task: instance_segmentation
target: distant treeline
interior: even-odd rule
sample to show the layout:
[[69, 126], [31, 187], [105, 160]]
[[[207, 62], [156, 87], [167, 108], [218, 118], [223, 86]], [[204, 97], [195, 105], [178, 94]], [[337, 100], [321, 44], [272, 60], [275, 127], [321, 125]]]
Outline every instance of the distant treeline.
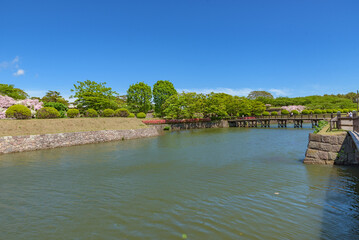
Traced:
[[[115, 109], [124, 108], [135, 113], [142, 112], [146, 113], [152, 109], [156, 117], [165, 117], [174, 119], [203, 117], [220, 118], [231, 116], [255, 115], [262, 114], [266, 109], [265, 104], [269, 104], [273, 107], [279, 107], [293, 105], [300, 105], [305, 106], [307, 110], [322, 109], [356, 109], [357, 95], [353, 92], [345, 94], [317, 96], [297, 97], [292, 98], [286, 97], [280, 97], [274, 98], [269, 92], [263, 91], [253, 91], [246, 97], [233, 96], [223, 93], [212, 93], [208, 94], [194, 93], [178, 93], [172, 83], [167, 80], [160, 80], [156, 82], [152, 88], [144, 82], [137, 83], [130, 86], [126, 95], [120, 95], [105, 83], [100, 83], [93, 81], [87, 80], [82, 82], [77, 82], [71, 90], [73, 94], [74, 103], [81, 113], [89, 109], [93, 109], [101, 112], [106, 109]], [[29, 97], [25, 91], [8, 84], [0, 84], [0, 94], [9, 96], [15, 99], [24, 99]], [[68, 106], [69, 102], [61, 96], [60, 92], [54, 91], [49, 91], [42, 98], [33, 97], [47, 103], [51, 102], [53, 103], [57, 102]]]

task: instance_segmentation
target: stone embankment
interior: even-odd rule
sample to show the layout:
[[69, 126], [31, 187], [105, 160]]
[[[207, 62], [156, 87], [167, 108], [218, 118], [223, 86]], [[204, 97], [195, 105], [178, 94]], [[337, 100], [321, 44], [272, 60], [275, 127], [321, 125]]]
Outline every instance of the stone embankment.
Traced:
[[151, 137], [157, 136], [161, 134], [162, 130], [152, 127], [147, 128], [130, 130], [108, 130], [85, 132], [75, 132], [69, 133], [49, 134], [38, 135], [20, 136], [12, 136], [0, 137], [0, 154], [6, 153], [10, 153], [28, 151], [53, 148], [87, 144], [131, 139]]
[[327, 135], [309, 133], [309, 141], [304, 163], [309, 164], [327, 164], [331, 165], [335, 164], [340, 165], [355, 165], [359, 164], [359, 152], [354, 139], [352, 138], [351, 133], [345, 133], [337, 135]]
[[168, 126], [169, 128], [170, 126], [171, 130], [181, 130], [194, 129], [213, 128], [228, 128], [229, 126], [228, 121], [224, 120], [220, 120], [218, 121], [202, 122], [182, 123], [161, 124], [155, 125], [151, 125], [158, 129], [163, 129]]

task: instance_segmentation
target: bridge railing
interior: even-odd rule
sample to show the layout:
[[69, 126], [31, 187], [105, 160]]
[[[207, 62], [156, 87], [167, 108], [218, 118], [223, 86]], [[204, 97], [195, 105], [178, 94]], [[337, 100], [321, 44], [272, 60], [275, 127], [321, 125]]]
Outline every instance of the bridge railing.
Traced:
[[260, 115], [262, 116], [256, 116], [256, 118], [269, 119], [305, 119], [330, 119], [334, 117], [335, 116], [331, 113], [327, 114], [315, 114], [301, 115], [303, 114], [295, 115], [284, 115], [270, 116], [266, 116]]

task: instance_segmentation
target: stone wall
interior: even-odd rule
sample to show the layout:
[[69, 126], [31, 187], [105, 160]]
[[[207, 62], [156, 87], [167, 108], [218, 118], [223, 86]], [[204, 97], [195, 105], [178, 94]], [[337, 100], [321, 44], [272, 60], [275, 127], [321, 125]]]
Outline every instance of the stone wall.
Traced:
[[355, 117], [357, 118], [354, 118], [353, 123], [353, 130], [357, 132], [359, 132], [359, 117]]
[[219, 120], [221, 121], [202, 122], [186, 123], [162, 124], [154, 125], [151, 126], [155, 126], [158, 129], [162, 129], [166, 127], [167, 126], [171, 127], [171, 130], [181, 130], [194, 129], [213, 128], [224, 128], [229, 127], [228, 121], [224, 120]]
[[359, 164], [359, 153], [357, 148], [351, 136], [347, 133], [339, 135], [325, 135], [309, 133], [309, 141], [304, 163], [309, 164], [327, 164], [331, 165], [335, 164], [340, 165], [355, 165]]
[[19, 152], [36, 150], [53, 148], [87, 144], [112, 141], [133, 139], [137, 138], [141, 138], [157, 136], [161, 134], [160, 129], [150, 127], [148, 128], [139, 129], [133, 130], [107, 130], [87, 132], [77, 132], [69, 133], [49, 134], [40, 135], [20, 136], [9, 136], [0, 138], [0, 154], [7, 153]]

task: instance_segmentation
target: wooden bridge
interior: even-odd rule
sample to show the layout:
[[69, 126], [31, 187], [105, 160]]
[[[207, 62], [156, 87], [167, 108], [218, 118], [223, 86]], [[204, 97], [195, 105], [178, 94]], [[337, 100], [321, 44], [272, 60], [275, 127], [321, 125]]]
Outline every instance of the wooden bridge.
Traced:
[[279, 129], [280, 128], [286, 128], [289, 123], [293, 123], [294, 124], [294, 128], [301, 128], [303, 127], [303, 123], [306, 122], [311, 123], [312, 127], [313, 128], [318, 125], [319, 121], [326, 119], [331, 119], [329, 118], [331, 117], [327, 118], [324, 114], [323, 116], [319, 115], [312, 115], [308, 116], [304, 115], [299, 115], [301, 116], [286, 116], [266, 117], [262, 116], [260, 117], [244, 118], [234, 119], [228, 120], [228, 122], [230, 127], [249, 127], [251, 128], [256, 127], [267, 128], [271, 127], [271, 123], [277, 123]]

